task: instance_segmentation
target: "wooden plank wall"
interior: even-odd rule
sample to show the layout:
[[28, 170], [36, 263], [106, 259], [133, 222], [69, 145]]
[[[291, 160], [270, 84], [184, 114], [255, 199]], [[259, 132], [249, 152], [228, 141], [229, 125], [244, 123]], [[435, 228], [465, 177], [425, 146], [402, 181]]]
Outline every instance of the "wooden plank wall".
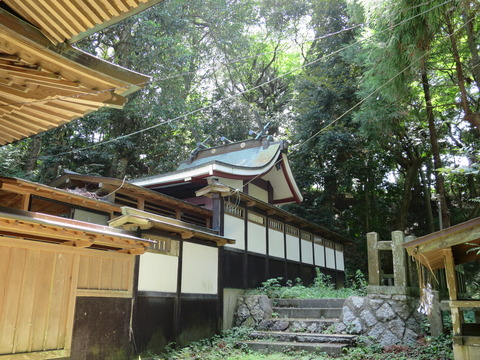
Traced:
[[133, 292], [133, 277], [135, 256], [111, 252], [91, 250], [5, 237], [0, 237], [0, 358], [14, 359], [14, 353], [21, 357], [30, 351], [29, 358], [52, 358], [68, 356], [71, 346], [75, 307], [77, 296], [103, 297], [131, 297]]
[[89, 253], [81, 255], [77, 291], [77, 296], [132, 297], [133, 287], [134, 256], [125, 254], [96, 251], [89, 251]]
[[45, 244], [35, 243], [14, 239], [2, 238], [0, 245], [0, 354], [7, 354], [62, 349], [67, 349], [71, 341], [71, 333], [75, 300], [76, 274], [78, 267], [78, 257], [73, 253], [58, 253]]

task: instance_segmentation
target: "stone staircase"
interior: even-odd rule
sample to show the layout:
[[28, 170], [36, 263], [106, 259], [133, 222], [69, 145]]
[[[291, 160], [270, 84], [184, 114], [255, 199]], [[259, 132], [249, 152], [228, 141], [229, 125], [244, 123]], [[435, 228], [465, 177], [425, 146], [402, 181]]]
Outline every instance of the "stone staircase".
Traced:
[[332, 355], [340, 355], [343, 348], [353, 344], [356, 336], [343, 334], [334, 334], [328, 329], [336, 322], [340, 316], [345, 299], [273, 299], [272, 317], [261, 321], [250, 335], [251, 340], [242, 342], [253, 350], [265, 352], [279, 352], [287, 350], [295, 350], [325, 352]]

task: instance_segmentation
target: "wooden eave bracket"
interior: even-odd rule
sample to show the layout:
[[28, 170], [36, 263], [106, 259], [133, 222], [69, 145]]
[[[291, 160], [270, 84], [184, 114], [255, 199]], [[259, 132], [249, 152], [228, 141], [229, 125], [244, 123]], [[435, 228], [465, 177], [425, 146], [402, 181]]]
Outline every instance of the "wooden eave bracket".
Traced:
[[196, 191], [195, 193], [197, 197], [204, 196], [211, 197], [213, 193], [218, 193], [223, 197], [230, 195], [231, 191], [230, 187], [220, 184], [210, 184], [205, 187]]
[[109, 226], [116, 228], [121, 228], [132, 231], [138, 229], [145, 230], [149, 229], [153, 227], [153, 223], [148, 219], [135, 216], [128, 215], [124, 215], [109, 221]]

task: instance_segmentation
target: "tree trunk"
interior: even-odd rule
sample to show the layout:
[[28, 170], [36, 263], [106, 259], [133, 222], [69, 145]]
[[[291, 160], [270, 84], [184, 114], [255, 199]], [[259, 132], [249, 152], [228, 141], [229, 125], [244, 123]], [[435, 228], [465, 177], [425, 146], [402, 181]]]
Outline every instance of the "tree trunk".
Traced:
[[452, 50], [452, 54], [455, 62], [458, 85], [460, 91], [460, 95], [461, 103], [464, 113], [464, 119], [469, 122], [480, 131], [480, 114], [474, 112], [470, 109], [468, 100], [468, 96], [465, 84], [465, 77], [463, 72], [463, 68], [458, 48], [457, 43], [456, 37], [454, 33], [454, 28], [451, 21], [450, 14], [447, 10], [445, 17], [447, 28], [449, 35], [451, 43]]
[[32, 138], [31, 141], [29, 148], [28, 153], [29, 154], [26, 162], [26, 171], [27, 173], [31, 172], [35, 170], [37, 166], [38, 157], [40, 153], [42, 146], [42, 135], [37, 135]]
[[[435, 125], [429, 81], [427, 73], [424, 65], [422, 65], [421, 73], [422, 79], [422, 84], [424, 93], [429, 131], [431, 147], [434, 163], [434, 169], [436, 170], [442, 168], [442, 162], [440, 156], [440, 151], [437, 136]], [[450, 227], [450, 216], [446, 201], [446, 197], [444, 181], [444, 177], [439, 171], [435, 171], [436, 187], [437, 194], [440, 196], [441, 202], [441, 214], [443, 227]]]
[[471, 11], [470, 0], [463, 0], [462, 9], [462, 16], [465, 23], [465, 27], [467, 36], [467, 43], [472, 56], [471, 65], [471, 71], [477, 86], [480, 90], [480, 58], [476, 36], [474, 29], [474, 15]]
[[406, 161], [402, 161], [404, 164], [405, 173], [404, 186], [404, 190], [401, 205], [399, 211], [399, 219], [395, 229], [401, 230], [405, 230], [407, 226], [408, 215], [411, 202], [412, 198], [412, 189], [414, 186], [416, 179], [418, 175], [418, 171], [423, 159], [414, 157], [413, 159], [403, 159]]
[[433, 219], [433, 215], [431, 203], [431, 195], [428, 182], [425, 175], [423, 170], [420, 167], [419, 171], [424, 191], [425, 202], [426, 212], [426, 220], [428, 231], [431, 233], [435, 231], [434, 226]]

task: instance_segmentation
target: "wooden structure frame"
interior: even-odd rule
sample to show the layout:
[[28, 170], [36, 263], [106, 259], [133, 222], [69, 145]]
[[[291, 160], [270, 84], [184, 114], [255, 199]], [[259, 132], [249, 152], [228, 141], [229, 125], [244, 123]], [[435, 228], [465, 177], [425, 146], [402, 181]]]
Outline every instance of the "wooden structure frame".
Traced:
[[[74, 359], [89, 358], [84, 352], [93, 346], [99, 346], [103, 338], [112, 332], [104, 326], [116, 326], [118, 335], [113, 343], [128, 348], [131, 323], [136, 328], [135, 333], [144, 331], [148, 316], [154, 319], [162, 308], [150, 309], [145, 320], [138, 319], [145, 314], [132, 306], [139, 301], [142, 305], [151, 294], [139, 298], [138, 284], [144, 287], [156, 280], [162, 284], [175, 277], [171, 291], [162, 295], [172, 316], [171, 324], [160, 324], [184, 339], [195, 340], [187, 335], [190, 326], [203, 327], [206, 320], [218, 331], [216, 324], [219, 313], [218, 288], [218, 248], [233, 241], [220, 236], [219, 232], [202, 225], [211, 225], [212, 211], [114, 179], [91, 177], [71, 174], [56, 181], [57, 186], [64, 186], [65, 190], [14, 178], [0, 177], [0, 202], [6, 207], [0, 207], [0, 271], [0, 286], [8, 290], [0, 299], [0, 332], [6, 331], [13, 336], [0, 337], [0, 358], [16, 359], [24, 357], [27, 351], [29, 358], [53, 358], [70, 356]], [[180, 306], [194, 301], [206, 307], [205, 318], [198, 324], [188, 320], [194, 308]], [[180, 245], [176, 253], [155, 250], [156, 239], [170, 239]], [[144, 253], [147, 249], [152, 251], [146, 261], [147, 266], [159, 269], [158, 273], [144, 272], [136, 256]], [[39, 297], [51, 299], [33, 308], [31, 299]], [[82, 220], [86, 213], [92, 216], [85, 221], [76, 220], [76, 210], [81, 210]], [[208, 292], [201, 295], [203, 280], [208, 283]], [[40, 334], [40, 328], [55, 335], [51, 338]], [[193, 264], [198, 264], [211, 272], [201, 273]], [[109, 226], [94, 223], [109, 219]], [[38, 267], [46, 269], [32, 275]], [[97, 329], [93, 324], [103, 318]], [[55, 290], [64, 295], [57, 298]], [[146, 332], [145, 337], [149, 338], [153, 334]], [[39, 286], [48, 283], [56, 286]]]
[[[126, 231], [82, 221], [55, 216], [60, 209], [63, 214], [64, 204], [75, 203], [85, 209], [91, 208], [95, 212], [99, 211], [112, 215], [117, 207], [91, 199], [22, 180], [2, 177], [0, 181], [0, 202], [6, 206], [0, 208], [0, 288], [5, 289], [0, 295], [0, 359], [48, 359], [70, 357], [80, 359], [84, 358], [78, 353], [80, 334], [87, 339], [85, 330], [92, 329], [88, 324], [82, 328], [74, 319], [78, 318], [78, 307], [82, 304], [90, 310], [95, 309], [89, 303], [93, 302], [108, 303], [121, 301], [128, 310], [134, 293], [135, 255], [142, 254], [153, 242], [133, 235]], [[43, 213], [28, 211], [33, 206], [43, 206]], [[107, 317], [114, 315], [108, 312]]]
[[149, 77], [112, 64], [79, 50], [65, 43], [66, 40], [77, 39], [154, 4], [160, 1], [133, 0], [127, 5], [120, 1], [107, 0], [100, 3], [88, 0], [76, 1], [49, 2], [4, 0], [0, 9], [0, 146], [37, 134], [83, 116], [102, 107], [122, 108], [126, 101], [125, 96], [140, 89], [149, 81]]
[[408, 242], [403, 245], [410, 255], [423, 265], [428, 272], [443, 268], [445, 269], [449, 296], [449, 303], [452, 316], [454, 356], [456, 360], [478, 359], [480, 355], [480, 323], [469, 324], [464, 322], [463, 312], [472, 309], [477, 312], [480, 310], [480, 299], [459, 299], [459, 285], [457, 281], [456, 266], [473, 261], [480, 261], [480, 254], [476, 251], [470, 251], [476, 247], [480, 247], [480, 217], [451, 227], [444, 230], [427, 235]]

